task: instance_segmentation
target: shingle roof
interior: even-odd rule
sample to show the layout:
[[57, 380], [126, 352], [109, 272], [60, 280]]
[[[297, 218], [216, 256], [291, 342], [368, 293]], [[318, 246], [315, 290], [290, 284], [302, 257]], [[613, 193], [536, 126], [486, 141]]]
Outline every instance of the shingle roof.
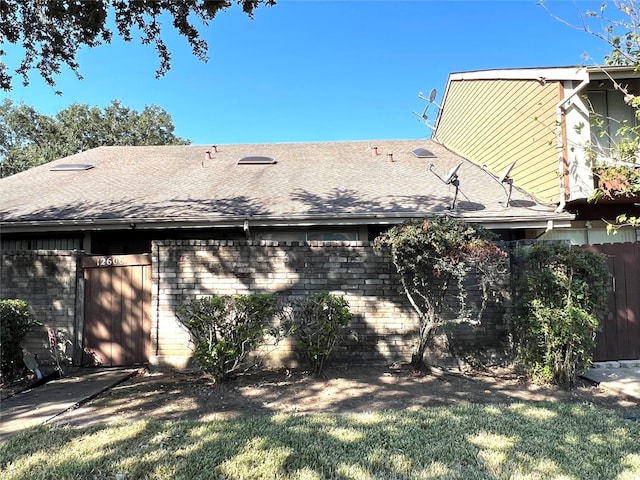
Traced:
[[[484, 221], [495, 219], [540, 219], [554, 217], [552, 207], [535, 204], [528, 195], [514, 188], [511, 208], [505, 208], [506, 195], [503, 187], [482, 169], [453, 154], [434, 142], [423, 140], [233, 145], [218, 145], [215, 152], [210, 146], [100, 147], [40, 166], [0, 180], [0, 222], [6, 226], [18, 223], [43, 222], [86, 224], [114, 221], [179, 222], [218, 222], [232, 218], [275, 219], [340, 219], [344, 221], [358, 217], [410, 217], [446, 212], [455, 192], [454, 186], [443, 183], [428, 167], [433, 162], [433, 171], [442, 176], [460, 162], [464, 162], [459, 170], [460, 186], [456, 214]], [[278, 163], [271, 165], [237, 165], [239, 158], [252, 155], [273, 157]], [[51, 171], [52, 166], [62, 163], [92, 164], [94, 168], [81, 171]], [[412, 151], [420, 146], [435, 153], [435, 158], [416, 158]], [[211, 159], [207, 158], [206, 150], [211, 150]], [[389, 153], [393, 154], [393, 162], [388, 161]], [[377, 146], [378, 156], [372, 153]]]

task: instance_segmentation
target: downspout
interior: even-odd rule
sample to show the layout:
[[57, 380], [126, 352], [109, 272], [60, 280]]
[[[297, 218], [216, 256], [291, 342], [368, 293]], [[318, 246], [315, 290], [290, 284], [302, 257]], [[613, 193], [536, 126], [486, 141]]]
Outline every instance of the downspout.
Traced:
[[[565, 173], [568, 173], [566, 130], [566, 123], [564, 120], [565, 109], [569, 101], [581, 92], [589, 83], [589, 76], [587, 70], [583, 69], [585, 77], [569, 96], [560, 100], [556, 105], [556, 118], [558, 145], [558, 170], [560, 179], [559, 182], [559, 204], [555, 211], [558, 213], [564, 211], [569, 185], [568, 185]], [[560, 83], [563, 93], [564, 89], [562, 83]]]
[[249, 222], [246, 218], [243, 223], [243, 230], [247, 241], [250, 241], [251, 239], [251, 234], [250, 229]]

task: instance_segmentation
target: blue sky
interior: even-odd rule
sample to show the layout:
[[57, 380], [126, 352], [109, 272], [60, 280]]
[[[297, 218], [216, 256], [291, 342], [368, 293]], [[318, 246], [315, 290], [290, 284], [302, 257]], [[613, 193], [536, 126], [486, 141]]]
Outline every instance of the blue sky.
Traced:
[[[12, 91], [0, 95], [35, 107], [39, 112], [51, 115], [75, 102], [103, 108], [113, 100], [140, 111], [147, 105], [158, 105], [172, 115], [177, 134], [197, 144], [263, 143], [389, 139], [417, 139], [430, 137], [430, 130], [413, 112], [421, 113], [426, 103], [418, 98], [418, 91], [427, 95], [435, 87], [440, 101], [449, 73], [482, 69], [578, 65], [583, 63], [583, 53], [600, 62], [607, 52], [606, 44], [585, 33], [572, 29], [554, 19], [533, 0], [489, 1], [329, 1], [282, 0], [274, 7], [259, 7], [251, 21], [237, 6], [219, 14], [202, 32], [209, 45], [209, 63], [203, 63], [192, 55], [187, 43], [167, 25], [165, 39], [172, 53], [172, 68], [165, 77], [155, 79], [158, 60], [154, 49], [135, 40], [128, 44], [117, 38], [109, 45], [80, 51], [79, 58], [82, 81], [67, 70], [57, 78], [60, 97], [33, 72], [30, 85], [24, 88], [17, 76]], [[546, 0], [547, 7], [562, 18], [578, 23], [578, 12], [598, 8], [600, 2]], [[11, 48], [8, 63], [15, 66], [20, 59], [20, 49]], [[435, 120], [435, 108], [429, 107], [429, 119]]]

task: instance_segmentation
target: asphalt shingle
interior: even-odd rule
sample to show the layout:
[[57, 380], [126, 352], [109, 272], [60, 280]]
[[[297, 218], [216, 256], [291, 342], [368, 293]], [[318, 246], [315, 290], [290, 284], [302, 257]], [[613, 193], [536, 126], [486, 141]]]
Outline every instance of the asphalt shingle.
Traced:
[[[51, 221], [93, 221], [113, 219], [154, 219], [168, 221], [195, 220], [217, 220], [234, 217], [273, 218], [331, 217], [424, 215], [446, 212], [454, 196], [455, 188], [438, 179], [462, 161], [458, 172], [460, 183], [456, 214], [480, 219], [513, 218], [538, 219], [554, 215], [552, 206], [536, 204], [530, 196], [514, 187], [511, 207], [505, 208], [506, 192], [503, 185], [481, 168], [453, 154], [437, 143], [427, 140], [381, 141], [234, 145], [196, 146], [100, 147], [40, 166], [0, 180], [0, 218], [3, 223]], [[273, 157], [277, 163], [270, 165], [237, 165], [239, 158], [252, 155]], [[52, 166], [61, 163], [84, 163], [94, 165], [93, 169], [80, 171], [51, 171]], [[421, 146], [436, 154], [434, 158], [418, 158], [411, 152]], [[389, 161], [388, 154], [393, 154], [393, 162]]]

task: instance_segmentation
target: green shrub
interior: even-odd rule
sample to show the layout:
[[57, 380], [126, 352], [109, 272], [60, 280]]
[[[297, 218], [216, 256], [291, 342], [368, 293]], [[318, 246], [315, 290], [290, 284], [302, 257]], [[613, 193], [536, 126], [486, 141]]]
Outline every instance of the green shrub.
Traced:
[[292, 301], [291, 310], [292, 317], [288, 323], [288, 331], [296, 337], [305, 357], [309, 362], [312, 371], [317, 375], [322, 374], [325, 366], [342, 331], [351, 319], [348, 302], [342, 297], [327, 293], [317, 293]]
[[[478, 320], [482, 318], [488, 299], [498, 293], [497, 285], [506, 272], [506, 254], [493, 241], [494, 234], [483, 228], [449, 216], [436, 216], [419, 221], [409, 221], [393, 227], [379, 235], [375, 240], [376, 250], [389, 256], [396, 269], [406, 297], [419, 317], [419, 332], [411, 363], [417, 369], [424, 368], [424, 353], [431, 347], [438, 331], [450, 318], [468, 318], [473, 314]], [[472, 312], [467, 303], [467, 285], [472, 281], [482, 293], [482, 300], [479, 308]]]
[[32, 317], [27, 304], [24, 300], [16, 299], [9, 299], [5, 300], [0, 300], [0, 371], [1, 376], [0, 382], [11, 381], [23, 372], [25, 367], [22, 358], [23, 357], [21, 343], [24, 339], [26, 335], [33, 327], [38, 324]]
[[563, 244], [550, 244], [546, 243], [520, 248], [517, 253], [521, 271], [517, 283], [517, 315], [514, 323], [518, 360], [531, 377], [539, 381], [556, 382], [568, 388], [572, 385], [579, 370], [589, 366], [595, 344], [595, 334], [599, 326], [599, 319], [605, 312], [608, 288], [610, 280], [605, 257], [580, 247]]
[[178, 319], [190, 332], [194, 345], [194, 357], [201, 369], [211, 375], [217, 381], [225, 381], [238, 372], [249, 368], [248, 356], [263, 340], [268, 329], [267, 323], [276, 313], [276, 297], [272, 295], [257, 294], [240, 296], [213, 296], [201, 298], [178, 308]]

